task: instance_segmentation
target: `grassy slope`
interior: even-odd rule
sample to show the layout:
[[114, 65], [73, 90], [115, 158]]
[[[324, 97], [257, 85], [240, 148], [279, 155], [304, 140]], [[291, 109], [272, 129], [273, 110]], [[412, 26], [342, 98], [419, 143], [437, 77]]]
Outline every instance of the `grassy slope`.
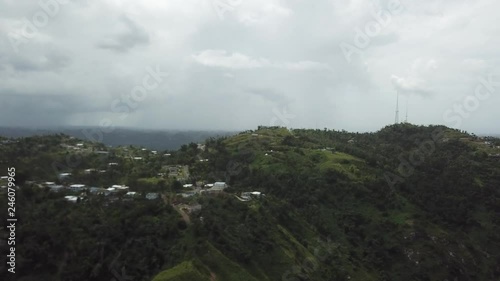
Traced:
[[164, 271], [157, 275], [152, 281], [204, 281], [209, 280], [209, 276], [200, 272], [194, 265], [192, 261], [186, 261], [170, 269]]
[[[282, 144], [284, 137], [292, 134], [286, 130], [259, 130], [256, 137], [249, 134], [241, 134], [225, 140], [225, 145], [231, 151], [235, 152], [239, 150], [250, 149], [256, 153], [254, 160], [250, 163], [251, 169], [259, 169], [275, 175], [290, 169], [296, 163], [309, 165], [322, 172], [332, 169], [345, 174], [350, 181], [364, 183], [375, 178], [380, 171], [368, 165], [365, 160], [343, 152], [318, 149], [318, 145], [308, 142], [298, 148], [293, 148]], [[429, 238], [421, 239], [410, 238], [416, 231], [414, 223], [419, 221], [418, 217], [422, 217], [423, 211], [416, 206], [403, 196], [397, 195], [395, 200], [399, 206], [397, 209], [391, 208], [384, 212], [376, 208], [371, 204], [362, 203], [352, 206], [352, 211], [370, 220], [372, 224], [382, 224], [388, 222], [397, 225], [400, 238], [404, 237], [404, 251], [416, 251], [412, 259], [420, 259], [421, 264], [432, 271], [436, 277], [441, 276], [445, 277], [442, 265], [429, 263], [433, 260], [439, 260], [452, 251], [457, 255], [469, 258], [470, 254], [459, 249], [456, 245], [452, 247], [438, 244], [453, 238], [447, 227], [429, 222], [425, 222], [425, 232]], [[296, 266], [306, 259], [315, 259], [310, 250], [296, 240], [292, 233], [285, 228], [278, 225], [273, 239], [278, 247], [247, 265], [239, 265], [231, 261], [220, 252], [211, 246], [210, 254], [201, 257], [203, 264], [217, 274], [218, 280], [280, 280], [287, 270]], [[344, 255], [341, 261], [352, 280], [376, 280], [380, 277], [380, 273], [369, 267], [362, 264], [355, 264], [350, 261], [349, 255]], [[478, 214], [478, 221], [491, 221], [491, 218], [483, 218]], [[423, 253], [418, 251], [427, 251], [428, 259], [420, 258]], [[396, 237], [383, 235], [386, 242]], [[352, 249], [356, 254], [363, 255], [361, 249]], [[462, 137], [462, 133], [448, 136], [454, 138]], [[397, 270], [403, 264], [395, 264], [393, 270]], [[338, 237], [339, 240], [345, 241], [346, 237]], [[477, 232], [470, 236], [479, 236]]]

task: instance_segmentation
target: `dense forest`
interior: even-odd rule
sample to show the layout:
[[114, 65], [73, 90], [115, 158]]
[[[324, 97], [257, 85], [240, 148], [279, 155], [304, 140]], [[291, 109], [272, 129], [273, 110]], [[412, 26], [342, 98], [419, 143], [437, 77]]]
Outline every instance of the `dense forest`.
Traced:
[[[200, 144], [186, 143], [177, 150], [154, 151], [134, 146], [111, 147], [61, 134], [0, 140], [0, 175], [7, 174], [8, 167], [15, 167], [17, 225], [16, 232], [16, 274], [7, 273], [5, 258], [3, 254], [0, 280], [151, 280], [155, 281], [240, 280], [264, 281], [397, 280], [500, 280], [500, 140], [492, 137], [482, 137], [441, 126], [417, 126], [405, 123], [386, 127], [374, 133], [353, 133], [344, 131], [295, 129], [264, 127], [230, 136], [209, 138]], [[135, 197], [123, 192], [114, 196], [94, 195], [89, 190], [75, 191], [64, 188], [77, 183], [96, 188], [106, 188], [115, 184], [126, 185]], [[7, 221], [7, 190], [3, 187], [0, 195], [1, 221]], [[203, 192], [207, 183], [225, 182], [229, 187], [218, 193]], [[62, 187], [65, 191], [54, 192], [47, 183]], [[1, 228], [0, 235], [4, 241], [8, 236], [7, 229]], [[69, 202], [65, 196], [78, 196], [77, 202]], [[150, 193], [160, 194], [156, 200], [147, 199]], [[243, 196], [251, 190], [255, 196], [248, 200]], [[9, 250], [3, 241], [0, 247], [2, 254]], [[60, 176], [65, 173], [72, 173], [68, 179]], [[7, 186], [4, 178], [0, 186]]]

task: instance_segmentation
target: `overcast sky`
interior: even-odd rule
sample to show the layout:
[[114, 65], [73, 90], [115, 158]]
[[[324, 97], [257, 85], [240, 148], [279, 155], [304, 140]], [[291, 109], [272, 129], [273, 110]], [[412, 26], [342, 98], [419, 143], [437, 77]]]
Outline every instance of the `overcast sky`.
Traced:
[[500, 25], [498, 21], [499, 0], [424, 0], [420, 1], [332, 0], [152, 0], [130, 1], [106, 0], [0, 0], [0, 126], [19, 126], [108, 125], [169, 129], [216, 129], [229, 130], [252, 129], [259, 125], [278, 125], [296, 128], [326, 128], [353, 131], [374, 131], [395, 122], [396, 90], [400, 93], [399, 105], [401, 122], [405, 119], [408, 107], [408, 121], [417, 124], [442, 124], [477, 133], [499, 133], [500, 106]]

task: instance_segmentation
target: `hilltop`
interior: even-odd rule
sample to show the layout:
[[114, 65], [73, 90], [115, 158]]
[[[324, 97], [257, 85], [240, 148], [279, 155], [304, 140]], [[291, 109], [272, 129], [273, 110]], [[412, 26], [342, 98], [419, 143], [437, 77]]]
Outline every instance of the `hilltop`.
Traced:
[[[227, 280], [496, 280], [500, 277], [499, 191], [500, 181], [500, 139], [480, 137], [441, 126], [422, 126], [400, 124], [386, 127], [374, 133], [264, 127], [221, 138], [210, 138], [203, 142], [186, 144], [176, 151], [156, 151], [132, 146], [112, 148], [62, 135], [30, 137], [13, 140], [3, 139], [0, 148], [0, 169], [16, 166], [20, 215], [24, 221], [17, 234], [24, 239], [19, 248], [21, 280], [39, 280], [41, 275], [51, 280], [109, 280], [122, 272], [136, 280], [170, 281]], [[127, 191], [105, 195], [91, 194], [90, 189], [72, 190], [74, 184], [105, 189], [112, 185], [127, 187]], [[67, 202], [63, 197], [70, 195], [80, 197], [76, 203]], [[62, 185], [63, 191], [53, 192], [52, 185]], [[151, 192], [159, 195], [157, 199], [149, 200]], [[138, 192], [133, 197], [128, 192]]]

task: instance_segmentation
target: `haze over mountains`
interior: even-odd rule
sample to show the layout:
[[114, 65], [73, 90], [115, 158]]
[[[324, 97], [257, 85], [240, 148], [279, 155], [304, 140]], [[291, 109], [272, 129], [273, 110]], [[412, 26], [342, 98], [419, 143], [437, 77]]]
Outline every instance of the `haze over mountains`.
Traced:
[[235, 132], [223, 131], [167, 130], [146, 130], [127, 128], [117, 128], [109, 132], [103, 132], [101, 127], [67, 127], [39, 129], [31, 128], [20, 128], [0, 127], [0, 136], [17, 138], [38, 135], [49, 135], [61, 133], [80, 139], [90, 141], [98, 141], [110, 146], [131, 145], [140, 146], [157, 150], [172, 150], [180, 148], [183, 144], [204, 142], [207, 138], [225, 136], [235, 134]]

